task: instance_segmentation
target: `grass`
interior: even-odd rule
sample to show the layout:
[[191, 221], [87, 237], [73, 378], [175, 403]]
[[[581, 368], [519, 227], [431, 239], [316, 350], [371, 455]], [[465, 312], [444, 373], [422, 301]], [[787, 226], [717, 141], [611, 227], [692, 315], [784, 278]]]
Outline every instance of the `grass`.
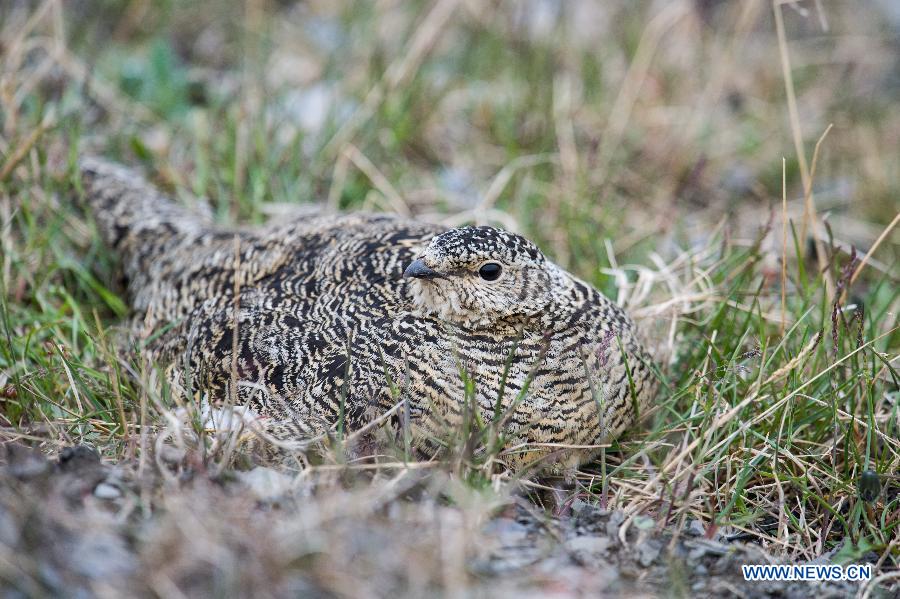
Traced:
[[[662, 392], [640, 429], [604, 451], [604, 459], [572, 474], [566, 497], [624, 510], [626, 526], [680, 529], [696, 518], [712, 536], [718, 529], [757, 541], [775, 554], [810, 559], [837, 548], [841, 559], [873, 558], [884, 573], [900, 564], [900, 422], [898, 297], [898, 193], [897, 35], [871, 6], [859, 10], [823, 2], [828, 29], [823, 31], [817, 2], [778, 6], [780, 25], [766, 3], [673, 5], [654, 15], [649, 3], [604, 5], [605, 18], [580, 2], [540, 19], [511, 3], [309, 3], [294, 9], [218, 0], [202, 11], [184, 2], [85, 2], [81, 10], [51, 0], [0, 7], [0, 219], [2, 223], [0, 379], [2, 435], [35, 443], [48, 450], [87, 441], [110, 459], [147, 459], [147, 448], [173, 409], [152, 365], [140, 364], [127, 333], [127, 304], [112, 257], [74, 204], [74, 157], [93, 150], [145, 167], [156, 183], [189, 203], [203, 197], [222, 221], [258, 222], [301, 204], [400, 211], [447, 223], [492, 222], [524, 231], [559, 262], [629, 308], [655, 346]], [[483, 492], [521, 488], [543, 506], [542, 484], [495, 471], [498, 430], [474, 421], [447, 464], [428, 464]], [[862, 501], [858, 487], [867, 470], [877, 473], [881, 489], [874, 500]], [[199, 443], [215, 462], [233, 454]]]

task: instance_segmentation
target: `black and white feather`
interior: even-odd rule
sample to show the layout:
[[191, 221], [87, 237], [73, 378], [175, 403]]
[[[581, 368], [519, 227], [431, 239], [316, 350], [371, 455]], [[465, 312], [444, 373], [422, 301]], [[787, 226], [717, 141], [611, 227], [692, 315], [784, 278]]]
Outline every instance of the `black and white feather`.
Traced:
[[[562, 445], [593, 446], [617, 437], [651, 401], [656, 389], [648, 357], [631, 321], [621, 309], [594, 288], [552, 263], [534, 244], [522, 237], [493, 227], [446, 228], [389, 215], [357, 213], [306, 218], [249, 229], [220, 227], [166, 198], [133, 171], [94, 158], [81, 161], [85, 199], [106, 241], [121, 259], [135, 316], [135, 332], [146, 340], [146, 357], [166, 367], [171, 384], [187, 397], [228, 398], [236, 365], [239, 398], [279, 428], [301, 438], [335, 426], [343, 399], [347, 429], [358, 429], [395, 405], [398, 391], [409, 402], [414, 442], [423, 447], [461, 426], [466, 377], [475, 380], [475, 397], [484, 421], [493, 418], [498, 399], [505, 409], [519, 398], [507, 423], [507, 446], [531, 445], [508, 460], [513, 464], [528, 463]], [[564, 463], [573, 466], [597, 453], [591, 447], [567, 451]]]

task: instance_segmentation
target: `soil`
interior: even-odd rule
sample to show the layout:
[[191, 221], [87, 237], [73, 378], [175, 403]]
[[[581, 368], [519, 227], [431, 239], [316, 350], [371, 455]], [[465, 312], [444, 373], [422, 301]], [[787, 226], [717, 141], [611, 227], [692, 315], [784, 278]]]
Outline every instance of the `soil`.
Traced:
[[[621, 531], [624, 515], [575, 500], [564, 517], [552, 517], [523, 496], [512, 495], [499, 501], [493, 493], [465, 492], [435, 472], [409, 473], [348, 484], [338, 476], [325, 483], [267, 468], [214, 473], [193, 457], [171, 450], [154, 464], [104, 463], [93, 449], [82, 445], [66, 449], [51, 461], [40, 450], [7, 443], [0, 478], [0, 590], [2, 597], [49, 596], [270, 596], [274, 597], [397, 596], [790, 597], [844, 598], [859, 592], [859, 583], [746, 582], [741, 575], [741, 564], [780, 563], [755, 544], [718, 536], [709, 540], [699, 524], [688, 523], [678, 535], [646, 524]], [[896, 597], [890, 589], [875, 590], [872, 597]]]

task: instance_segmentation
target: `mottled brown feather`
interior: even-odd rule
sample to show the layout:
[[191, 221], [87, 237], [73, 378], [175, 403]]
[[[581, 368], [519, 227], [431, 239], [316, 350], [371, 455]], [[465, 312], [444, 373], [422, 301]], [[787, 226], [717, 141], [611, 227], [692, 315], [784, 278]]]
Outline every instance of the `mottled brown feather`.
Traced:
[[[656, 389], [650, 361], [627, 314], [595, 289], [550, 262], [532, 243], [519, 236], [489, 227], [451, 229], [384, 214], [323, 215], [245, 229], [221, 227], [163, 196], [132, 170], [88, 157], [80, 162], [86, 201], [102, 235], [121, 260], [135, 314], [135, 332], [149, 341], [143, 351], [150, 360], [167, 367], [172, 384], [188, 396], [215, 401], [230, 397], [232, 380], [235, 282], [239, 288], [237, 356], [238, 396], [284, 435], [302, 438], [334, 427], [344, 397], [347, 430], [357, 430], [405, 398], [409, 404], [414, 444], [429, 447], [461, 425], [466, 374], [475, 380], [475, 399], [485, 421], [492, 420], [502, 385], [504, 411], [514, 402], [506, 427], [507, 448], [529, 442], [538, 448], [507, 457], [512, 465], [526, 464], [554, 449], [540, 444], [596, 445], [617, 437], [651, 401]], [[404, 270], [416, 259], [441, 276], [433, 278], [403, 277]], [[493, 283], [479, 278], [479, 268], [488, 261], [502, 265], [502, 276]], [[574, 465], [597, 453], [589, 448], [567, 452], [562, 464]], [[512, 355], [504, 383], [504, 365]]]

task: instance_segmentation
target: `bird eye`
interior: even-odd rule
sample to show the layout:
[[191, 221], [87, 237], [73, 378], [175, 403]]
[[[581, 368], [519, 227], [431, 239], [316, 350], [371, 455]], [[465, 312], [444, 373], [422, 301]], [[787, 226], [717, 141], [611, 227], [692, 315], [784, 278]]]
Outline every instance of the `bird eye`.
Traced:
[[502, 270], [501, 264], [490, 262], [483, 265], [479, 270], [479, 274], [481, 278], [487, 281], [495, 281], [500, 277]]

